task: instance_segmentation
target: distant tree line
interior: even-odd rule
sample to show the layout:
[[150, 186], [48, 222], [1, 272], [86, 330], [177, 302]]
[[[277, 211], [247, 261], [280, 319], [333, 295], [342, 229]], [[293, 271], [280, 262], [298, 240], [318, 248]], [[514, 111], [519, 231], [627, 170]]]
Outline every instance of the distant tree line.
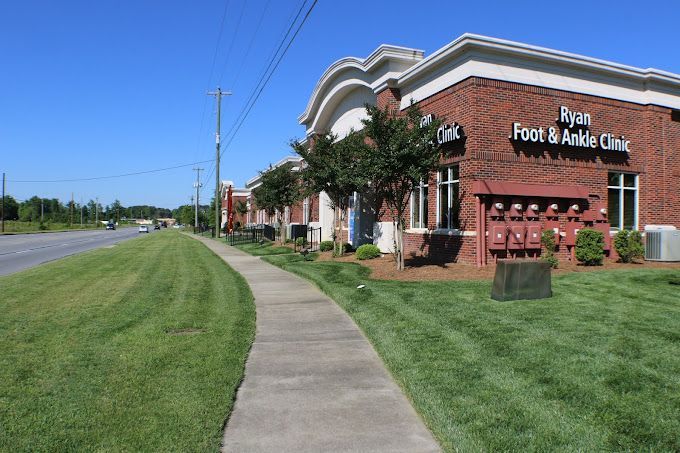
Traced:
[[172, 217], [173, 213], [170, 209], [147, 205], [139, 205], [124, 207], [118, 199], [108, 205], [97, 204], [95, 200], [91, 200], [83, 204], [69, 201], [62, 203], [58, 198], [43, 198], [34, 196], [24, 201], [18, 201], [10, 195], [6, 195], [4, 201], [4, 220], [15, 220], [27, 222], [46, 222], [71, 223], [71, 214], [73, 223], [80, 223], [82, 209], [83, 223], [93, 223], [97, 217], [101, 220], [111, 220], [116, 222], [127, 219], [135, 218], [151, 219]]
[[[172, 213], [171, 217], [181, 224], [195, 226], [195, 205], [183, 205], [171, 211]], [[198, 214], [198, 224], [201, 225], [210, 226], [214, 225], [214, 196], [210, 205], [199, 205]]]

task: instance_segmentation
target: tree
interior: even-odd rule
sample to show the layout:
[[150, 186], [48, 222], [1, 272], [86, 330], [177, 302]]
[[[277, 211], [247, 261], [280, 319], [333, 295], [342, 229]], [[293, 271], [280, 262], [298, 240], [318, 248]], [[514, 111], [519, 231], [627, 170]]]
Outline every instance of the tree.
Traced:
[[234, 208], [235, 212], [240, 215], [240, 216], [244, 221], [244, 223], [248, 221], [246, 216], [248, 211], [248, 207], [246, 202], [242, 200], [240, 200], [235, 204]]
[[261, 178], [261, 185], [256, 188], [253, 192], [257, 206], [271, 215], [275, 213], [281, 230], [281, 242], [285, 242], [287, 221], [285, 214], [285, 209], [297, 203], [302, 197], [302, 191], [299, 174], [292, 171], [292, 164], [287, 163], [278, 167], [274, 168], [270, 166], [270, 169], [264, 172], [260, 172]]
[[368, 151], [363, 135], [352, 130], [345, 138], [339, 141], [337, 135], [330, 132], [323, 133], [314, 137], [309, 148], [297, 141], [293, 141], [291, 145], [295, 152], [303, 158], [305, 163], [301, 174], [304, 187], [307, 193], [319, 193], [323, 191], [328, 195], [333, 213], [333, 237], [335, 253], [342, 255], [344, 251], [341, 238], [334, 231], [342, 231], [341, 225], [349, 206], [350, 197], [356, 192], [367, 186], [367, 177], [362, 171], [361, 163]]
[[436, 169], [441, 155], [435, 134], [441, 122], [436, 119], [426, 124], [421, 125], [421, 110], [412, 104], [403, 115], [397, 116], [395, 112], [368, 105], [366, 107], [368, 117], [362, 121], [370, 152], [366, 153], [363, 163], [364, 172], [369, 178], [378, 200], [383, 201], [391, 214], [394, 227], [396, 261], [398, 270], [404, 270], [404, 252], [403, 233], [405, 226], [405, 216], [410, 198], [415, 187], [428, 177], [430, 172]]
[[19, 204], [13, 197], [9, 195], [5, 195], [4, 199], [3, 218], [5, 220], [17, 220], [19, 216]]

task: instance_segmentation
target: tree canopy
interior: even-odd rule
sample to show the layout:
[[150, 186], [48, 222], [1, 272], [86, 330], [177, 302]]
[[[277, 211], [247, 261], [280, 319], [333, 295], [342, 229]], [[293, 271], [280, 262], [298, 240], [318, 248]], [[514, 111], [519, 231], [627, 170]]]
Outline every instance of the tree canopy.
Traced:
[[[368, 179], [362, 168], [362, 163], [369, 149], [364, 142], [364, 135], [351, 130], [349, 134], [340, 141], [337, 135], [331, 132], [326, 132], [313, 137], [309, 146], [296, 141], [291, 142], [292, 147], [304, 160], [304, 165], [301, 174], [304, 187], [307, 193], [319, 193], [323, 191], [328, 195], [334, 214], [334, 230], [341, 231], [338, 224], [342, 222], [342, 217], [349, 207], [349, 201], [354, 192], [359, 191], [367, 186]], [[338, 245], [339, 238], [333, 233], [336, 253], [342, 254], [344, 248]]]
[[405, 225], [405, 216], [410, 198], [415, 187], [428, 178], [430, 172], [436, 169], [441, 155], [436, 138], [436, 132], [441, 122], [435, 119], [427, 124], [420, 125], [422, 114], [419, 108], [412, 104], [402, 116], [395, 112], [368, 105], [366, 107], [368, 118], [362, 120], [369, 150], [365, 155], [362, 165], [366, 175], [370, 180], [377, 199], [383, 201], [392, 214], [395, 231], [395, 250], [398, 270], [404, 269], [404, 255], [403, 232]]
[[285, 227], [287, 220], [284, 215], [286, 207], [292, 207], [302, 198], [303, 194], [298, 172], [293, 172], [293, 166], [290, 162], [277, 167], [270, 167], [268, 171], [260, 172], [261, 178], [261, 184], [252, 191], [257, 208], [265, 210], [270, 216], [277, 213], [278, 221], [282, 228], [281, 239], [285, 242]]

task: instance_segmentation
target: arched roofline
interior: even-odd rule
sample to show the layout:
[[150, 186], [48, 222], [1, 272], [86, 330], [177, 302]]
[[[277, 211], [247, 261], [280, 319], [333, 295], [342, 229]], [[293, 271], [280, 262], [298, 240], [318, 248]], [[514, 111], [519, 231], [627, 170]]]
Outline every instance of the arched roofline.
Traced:
[[[363, 59], [355, 57], [348, 57], [338, 60], [329, 66], [318, 81], [315, 87], [305, 110], [298, 118], [300, 124], [305, 124], [315, 117], [325, 97], [328, 88], [332, 85], [335, 78], [340, 74], [346, 71], [354, 69], [367, 74], [385, 62], [390, 61], [409, 62], [407, 63], [415, 64], [423, 58], [424, 52], [420, 50], [382, 44], [367, 57]], [[365, 85], [372, 89], [381, 84], [381, 80], [376, 83], [365, 82]]]

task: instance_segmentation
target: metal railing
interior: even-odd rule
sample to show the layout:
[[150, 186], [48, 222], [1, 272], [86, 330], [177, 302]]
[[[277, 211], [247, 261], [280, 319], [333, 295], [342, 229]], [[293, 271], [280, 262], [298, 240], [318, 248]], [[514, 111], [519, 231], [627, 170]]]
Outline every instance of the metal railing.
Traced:
[[304, 250], [310, 252], [314, 252], [319, 250], [321, 239], [321, 227], [315, 228], [302, 225], [294, 231], [291, 232], [292, 238], [294, 245], [294, 250], [297, 252]]
[[247, 227], [232, 231], [231, 233], [227, 233], [225, 237], [226, 242], [233, 246], [236, 245], [250, 243], [258, 243], [261, 241], [275, 241], [279, 236], [277, 231], [274, 227], [267, 225], [257, 225], [255, 226]]

